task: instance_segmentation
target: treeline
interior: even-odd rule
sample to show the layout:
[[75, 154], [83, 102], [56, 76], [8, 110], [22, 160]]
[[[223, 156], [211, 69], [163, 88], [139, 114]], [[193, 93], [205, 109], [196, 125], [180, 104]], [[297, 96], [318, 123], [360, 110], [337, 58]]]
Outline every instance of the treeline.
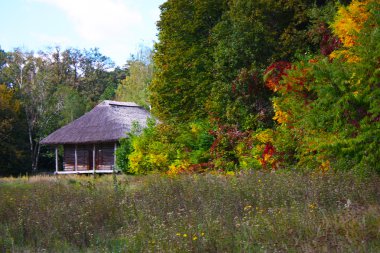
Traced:
[[154, 170], [169, 173], [210, 170], [233, 171], [243, 169], [279, 170], [285, 169], [327, 171], [332, 170], [354, 170], [360, 173], [379, 172], [380, 144], [379, 4], [373, 0], [357, 1], [298, 0], [288, 1], [261, 0], [257, 1], [231, 0], [192, 1], [168, 0], [161, 7], [161, 17], [158, 23], [159, 39], [153, 51], [144, 47], [121, 68], [115, 67], [111, 60], [96, 49], [85, 50], [52, 48], [43, 52], [34, 53], [16, 49], [10, 52], [0, 51], [0, 175], [15, 174], [54, 167], [51, 152], [38, 144], [41, 139], [58, 128], [70, 122], [92, 108], [100, 101], [110, 99], [135, 102], [147, 108], [151, 106], [152, 112], [159, 120], [159, 125], [152, 121], [144, 131], [137, 127], [122, 143], [118, 151], [118, 166], [125, 172], [131, 174], [146, 174]]
[[126, 77], [129, 71], [125, 68], [115, 67], [113, 62], [107, 57], [101, 54], [98, 49], [82, 50], [72, 48], [64, 50], [57, 47], [35, 53], [19, 49], [8, 52], [0, 50], [0, 140], [0, 175], [18, 174], [37, 170], [53, 168], [51, 154], [47, 148], [39, 145], [40, 140], [58, 128], [72, 121], [91, 109], [101, 100], [113, 99], [118, 83]]
[[122, 142], [117, 163], [128, 174], [144, 174], [154, 170], [175, 173], [213, 169], [225, 171], [233, 171], [243, 169], [256, 169], [273, 170], [286, 169], [326, 171], [331, 170], [353, 170], [364, 174], [374, 170], [380, 173], [380, 85], [379, 64], [380, 60], [379, 3], [373, 0], [357, 1], [273, 0], [257, 1], [235, 0], [185, 1], [181, 0], [168, 0], [161, 7], [161, 17], [158, 23], [159, 41], [155, 46], [153, 59], [154, 67], [153, 79], [148, 91], [153, 112], [160, 120], [159, 124], [152, 123], [140, 134], [138, 129]]

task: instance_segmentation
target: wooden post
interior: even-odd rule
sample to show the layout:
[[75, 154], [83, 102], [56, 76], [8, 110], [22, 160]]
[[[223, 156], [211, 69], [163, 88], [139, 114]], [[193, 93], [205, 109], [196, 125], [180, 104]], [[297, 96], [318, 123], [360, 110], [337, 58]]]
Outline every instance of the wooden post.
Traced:
[[95, 169], [96, 165], [95, 154], [96, 156], [95, 151], [95, 144], [93, 144], [93, 173], [95, 176]]
[[56, 169], [55, 173], [58, 174], [58, 146], [56, 146], [55, 149], [55, 159], [56, 157], [55, 165]]
[[113, 170], [115, 170], [116, 166], [116, 154], [117, 144], [115, 141], [114, 148], [114, 163]]
[[75, 165], [74, 170], [77, 171], [77, 145], [75, 145]]

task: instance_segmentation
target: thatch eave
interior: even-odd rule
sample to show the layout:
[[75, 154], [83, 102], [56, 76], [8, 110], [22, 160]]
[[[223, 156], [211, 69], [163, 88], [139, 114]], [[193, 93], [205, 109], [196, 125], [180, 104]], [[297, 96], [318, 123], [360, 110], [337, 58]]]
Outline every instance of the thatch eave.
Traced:
[[142, 128], [146, 126], [147, 119], [151, 117], [148, 111], [134, 103], [111, 101], [105, 100], [89, 112], [79, 118], [55, 131], [40, 142], [43, 145], [83, 144], [115, 142], [121, 138], [127, 137], [127, 133], [131, 131], [134, 121], [138, 122]]

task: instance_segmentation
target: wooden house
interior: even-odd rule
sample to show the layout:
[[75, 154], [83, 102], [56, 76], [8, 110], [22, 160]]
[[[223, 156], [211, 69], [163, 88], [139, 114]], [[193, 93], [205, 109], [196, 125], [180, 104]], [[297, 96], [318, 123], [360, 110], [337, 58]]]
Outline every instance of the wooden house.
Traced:
[[[143, 108], [134, 103], [128, 102], [119, 102], [106, 100], [81, 117], [57, 130], [42, 140], [40, 144], [54, 146], [56, 159], [56, 174], [99, 173], [112, 173], [114, 169], [116, 161], [116, 156], [115, 152], [119, 138], [126, 137], [131, 130], [133, 122], [138, 122], [141, 127], [145, 127], [147, 120], [151, 114]], [[58, 146], [63, 145], [63, 171], [59, 171]]]

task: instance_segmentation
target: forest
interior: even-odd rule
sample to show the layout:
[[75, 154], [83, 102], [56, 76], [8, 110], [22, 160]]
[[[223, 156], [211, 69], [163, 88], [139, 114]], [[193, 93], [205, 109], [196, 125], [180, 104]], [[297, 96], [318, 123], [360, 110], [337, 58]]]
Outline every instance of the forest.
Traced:
[[171, 174], [194, 172], [217, 171], [232, 173], [243, 170], [260, 170], [267, 171], [288, 170], [321, 172], [334, 171], [352, 171], [363, 176], [379, 171], [380, 145], [380, 64], [379, 3], [375, 1], [315, 1], [311, 0], [273, 1], [214, 0], [210, 1], [168, 1], [161, 6], [161, 18], [157, 25], [159, 30], [159, 40], [155, 46], [153, 57], [153, 78], [147, 89], [147, 99], [151, 105], [153, 114], [161, 121], [158, 125], [153, 123], [141, 133], [137, 131], [121, 142], [118, 159], [119, 167], [128, 174], [146, 174], [153, 171], [165, 172]]
[[359, 1], [326, 1], [302, 0], [284, 1], [264, 0], [254, 1], [232, 0], [188, 1], [170, 0], [161, 5], [161, 14], [158, 23], [158, 40], [153, 49], [143, 48], [122, 67], [115, 67], [111, 59], [101, 54], [99, 49], [52, 48], [38, 52], [15, 49], [10, 52], [0, 51], [0, 119], [0, 175], [15, 175], [52, 169], [52, 153], [48, 148], [39, 145], [39, 141], [53, 131], [79, 117], [103, 100], [108, 99], [135, 102], [151, 110], [156, 119], [141, 131], [137, 129], [121, 140], [117, 155], [117, 165], [124, 173], [136, 175], [157, 172], [172, 174], [212, 171], [231, 173], [243, 170], [257, 170], [270, 171], [285, 170], [325, 172], [332, 171], [353, 171], [361, 175], [380, 173], [379, 161], [380, 155], [380, 63], [379, 3], [373, 0]]

